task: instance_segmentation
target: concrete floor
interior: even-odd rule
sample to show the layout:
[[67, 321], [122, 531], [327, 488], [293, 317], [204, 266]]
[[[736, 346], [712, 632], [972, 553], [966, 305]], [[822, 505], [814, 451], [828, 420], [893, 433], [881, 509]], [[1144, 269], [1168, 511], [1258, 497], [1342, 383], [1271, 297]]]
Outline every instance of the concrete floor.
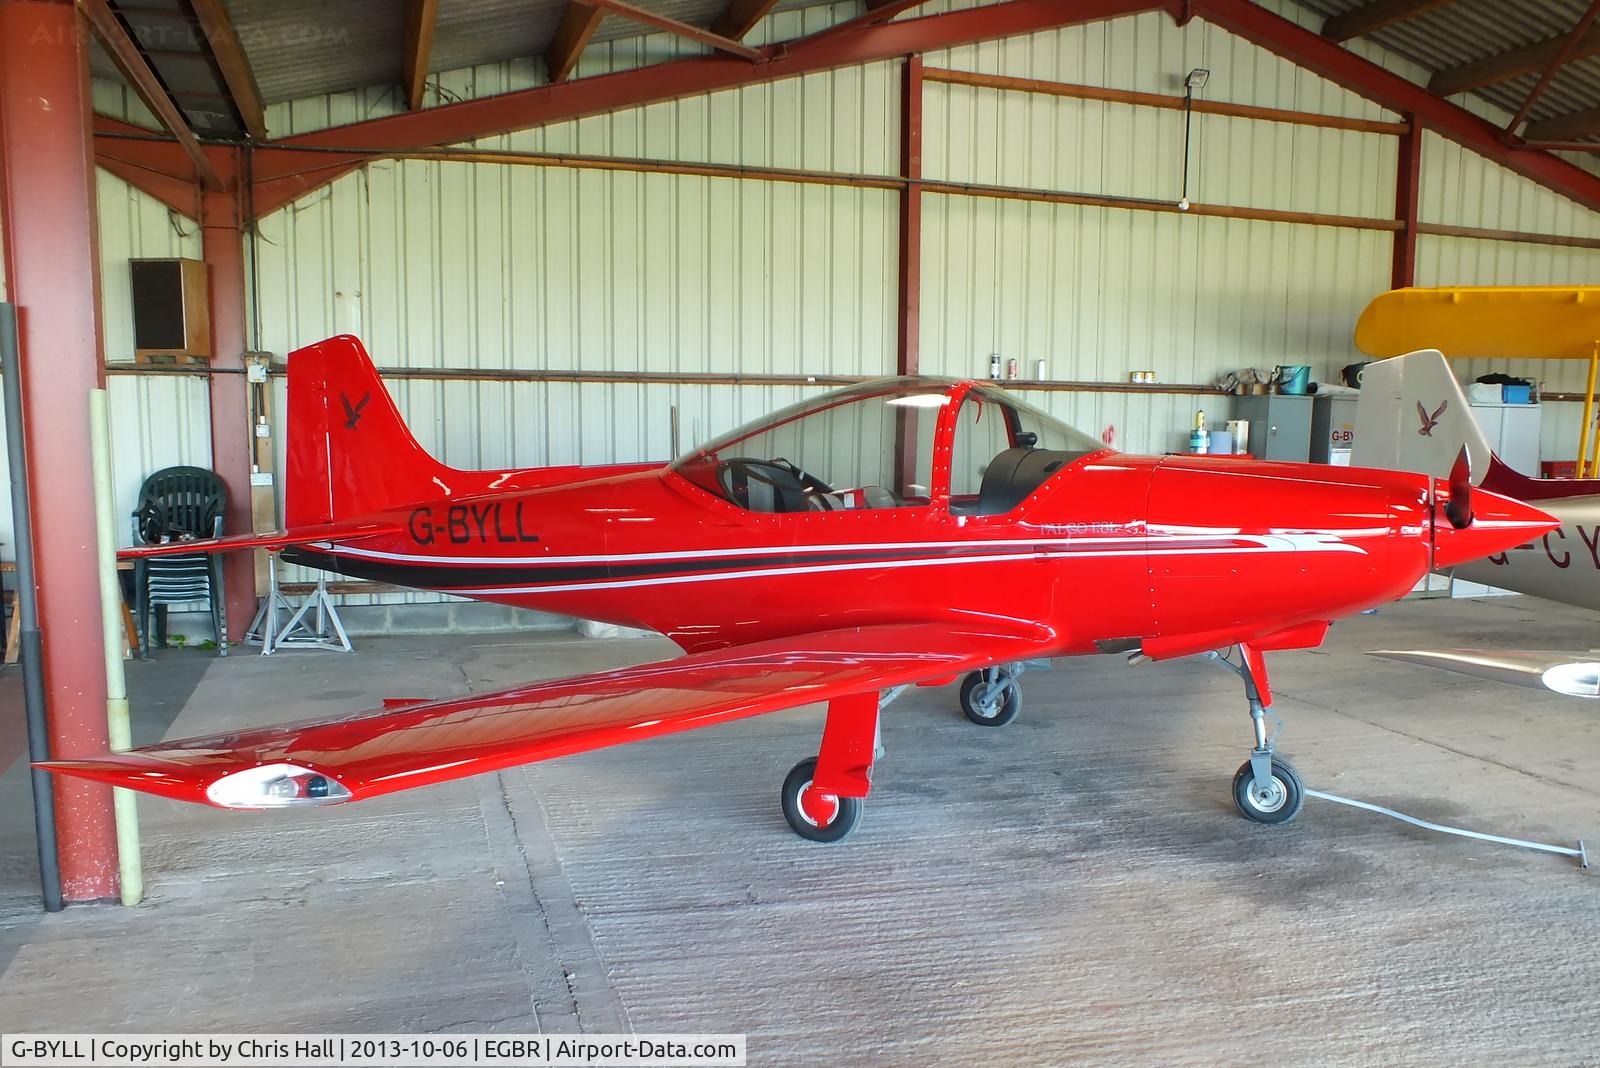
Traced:
[[[1023, 716], [1003, 730], [972, 727], [955, 710], [954, 689], [911, 691], [885, 717], [886, 757], [857, 835], [838, 847], [809, 844], [787, 832], [775, 796], [789, 765], [814, 751], [821, 718], [814, 707], [325, 811], [237, 815], [146, 798], [141, 804], [150, 897], [143, 907], [37, 912], [26, 780], [11, 732], [0, 788], [0, 1026], [5, 1031], [748, 1031], [751, 1065], [996, 1063], [1579, 1064], [1600, 1064], [1600, 881], [1561, 858], [1438, 836], [1314, 799], [1288, 828], [1254, 826], [1233, 813], [1226, 788], [1247, 747], [1248, 727], [1236, 682], [1195, 660], [1133, 668], [1105, 656], [1026, 677]], [[1600, 846], [1600, 725], [1596, 705], [1371, 659], [1365, 648], [1426, 644], [1583, 648], [1593, 643], [1597, 616], [1519, 597], [1478, 602], [1411, 602], [1337, 625], [1325, 650], [1274, 656], [1284, 743], [1313, 786], [1500, 833], [1568, 844], [1580, 835]], [[130, 667], [140, 741], [366, 707], [382, 696], [430, 696], [662, 657], [666, 642], [535, 639], [366, 640], [355, 657], [313, 653], [226, 659], [179, 653]]]

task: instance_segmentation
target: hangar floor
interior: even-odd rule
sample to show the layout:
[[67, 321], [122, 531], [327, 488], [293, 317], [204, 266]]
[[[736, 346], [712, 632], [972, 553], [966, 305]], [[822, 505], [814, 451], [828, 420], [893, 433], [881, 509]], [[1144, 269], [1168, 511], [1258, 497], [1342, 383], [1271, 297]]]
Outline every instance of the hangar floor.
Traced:
[[[0, 1027], [7, 1031], [747, 1031], [752, 1065], [985, 1063], [1568, 1064], [1600, 1062], [1599, 882], [1563, 858], [1437, 836], [1314, 799], [1288, 828], [1256, 827], [1232, 812], [1226, 788], [1247, 747], [1248, 723], [1235, 681], [1195, 660], [1131, 668], [1109, 656], [1026, 677], [1024, 714], [1008, 729], [972, 727], [955, 710], [954, 689], [911, 691], [886, 714], [884, 760], [860, 830], [843, 846], [815, 846], [790, 835], [777, 808], [777, 786], [792, 762], [814, 751], [821, 715], [816, 707], [327, 811], [238, 815], [143, 800], [149, 902], [142, 907], [36, 911], [28, 799], [15, 709], [6, 709], [8, 770], [0, 778]], [[1336, 626], [1326, 650], [1275, 656], [1284, 744], [1313, 786], [1504, 834], [1600, 845], [1600, 727], [1592, 704], [1369, 659], [1360, 650], [1388, 645], [1587, 646], [1596, 615], [1511, 597], [1477, 602], [1410, 602]], [[668, 655], [665, 641], [367, 639], [357, 655], [209, 656], [177, 653], [130, 667], [140, 740], [361, 708], [381, 697], [443, 694]]]

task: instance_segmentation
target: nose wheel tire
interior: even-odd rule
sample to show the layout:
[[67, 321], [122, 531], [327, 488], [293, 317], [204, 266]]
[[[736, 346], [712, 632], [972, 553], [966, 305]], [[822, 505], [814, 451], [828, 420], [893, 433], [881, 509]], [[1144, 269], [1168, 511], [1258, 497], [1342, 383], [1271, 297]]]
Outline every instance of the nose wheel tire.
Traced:
[[960, 703], [965, 716], [974, 723], [985, 726], [1001, 726], [1013, 721], [1020, 710], [1020, 688], [1014, 678], [1009, 680], [1000, 692], [985, 698], [988, 682], [985, 671], [975, 671], [968, 674], [963, 681], [960, 690]]
[[1293, 819], [1303, 805], [1304, 789], [1299, 773], [1287, 760], [1274, 756], [1271, 762], [1271, 776], [1264, 789], [1257, 786], [1251, 763], [1247, 761], [1240, 767], [1233, 780], [1233, 796], [1237, 807], [1245, 817], [1255, 822], [1272, 825], [1285, 823]]
[[810, 790], [815, 773], [816, 758], [809, 758], [796, 764], [787, 776], [782, 786], [781, 803], [784, 816], [795, 833], [808, 840], [826, 843], [841, 841], [851, 833], [860, 821], [864, 801], [858, 797], [844, 797], [828, 794], [819, 794]]

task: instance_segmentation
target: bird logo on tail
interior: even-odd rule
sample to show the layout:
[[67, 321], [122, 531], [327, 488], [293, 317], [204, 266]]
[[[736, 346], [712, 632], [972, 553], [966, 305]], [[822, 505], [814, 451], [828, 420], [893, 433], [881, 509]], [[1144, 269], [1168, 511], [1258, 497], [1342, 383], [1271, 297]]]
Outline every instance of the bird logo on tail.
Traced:
[[1417, 404], [1417, 411], [1422, 424], [1418, 431], [1419, 436], [1430, 437], [1443, 414], [1448, 409], [1448, 402], [1446, 398], [1430, 415], [1420, 400]]
[[369, 390], [359, 401], [352, 405], [348, 396], [341, 391], [340, 398], [344, 408], [346, 417], [345, 429], [354, 430], [359, 422], [371, 395]]

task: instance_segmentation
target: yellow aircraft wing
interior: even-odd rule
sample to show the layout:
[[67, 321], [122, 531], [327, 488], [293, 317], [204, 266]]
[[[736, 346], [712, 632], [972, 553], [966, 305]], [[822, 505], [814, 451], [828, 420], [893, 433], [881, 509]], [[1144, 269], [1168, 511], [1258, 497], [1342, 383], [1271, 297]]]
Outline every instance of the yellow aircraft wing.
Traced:
[[1600, 341], [1600, 286], [1552, 286], [1548, 287], [1461, 287], [1396, 289], [1377, 296], [1362, 313], [1355, 328], [1355, 347], [1372, 357], [1385, 358], [1432, 347], [1450, 358], [1590, 359]]

